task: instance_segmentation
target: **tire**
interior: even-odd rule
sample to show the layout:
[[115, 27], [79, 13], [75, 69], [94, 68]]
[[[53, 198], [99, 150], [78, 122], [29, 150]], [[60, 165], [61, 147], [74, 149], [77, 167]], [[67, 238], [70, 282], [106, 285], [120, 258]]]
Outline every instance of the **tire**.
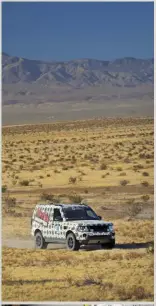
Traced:
[[71, 234], [68, 234], [66, 239], [67, 249], [72, 251], [76, 251], [79, 250], [80, 246], [79, 241], [77, 241], [74, 234], [73, 233], [69, 233]]
[[40, 249], [46, 249], [48, 245], [48, 243], [46, 243], [41, 233], [42, 232], [37, 232], [35, 236], [35, 248]]
[[113, 249], [115, 246], [115, 239], [113, 240], [112, 241], [108, 243], [102, 244], [101, 245], [102, 248]]

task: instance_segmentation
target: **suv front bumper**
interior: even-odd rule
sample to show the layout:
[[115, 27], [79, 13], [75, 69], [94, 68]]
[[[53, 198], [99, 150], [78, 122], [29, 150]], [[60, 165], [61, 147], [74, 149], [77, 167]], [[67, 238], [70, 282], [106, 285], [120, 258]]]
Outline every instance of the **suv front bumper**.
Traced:
[[115, 241], [115, 233], [111, 233], [108, 235], [93, 235], [85, 234], [83, 235], [83, 239], [80, 239], [79, 241], [81, 245], [96, 244], [100, 244], [109, 243], [113, 241], [114, 239]]

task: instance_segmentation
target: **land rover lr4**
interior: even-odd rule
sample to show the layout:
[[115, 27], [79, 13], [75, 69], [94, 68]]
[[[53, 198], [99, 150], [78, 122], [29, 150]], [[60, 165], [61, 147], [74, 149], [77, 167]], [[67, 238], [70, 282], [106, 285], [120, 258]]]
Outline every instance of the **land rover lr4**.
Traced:
[[98, 245], [100, 244], [103, 249], [104, 247], [113, 248], [115, 245], [115, 232], [112, 223], [102, 221], [101, 217], [97, 216], [95, 212], [87, 205], [81, 204], [39, 204], [35, 207], [31, 221], [31, 233], [35, 238], [35, 247], [41, 249], [46, 249], [49, 243], [58, 243], [63, 244], [65, 243], [68, 249], [73, 251], [79, 249], [81, 245], [86, 245], [90, 244], [94, 245]]

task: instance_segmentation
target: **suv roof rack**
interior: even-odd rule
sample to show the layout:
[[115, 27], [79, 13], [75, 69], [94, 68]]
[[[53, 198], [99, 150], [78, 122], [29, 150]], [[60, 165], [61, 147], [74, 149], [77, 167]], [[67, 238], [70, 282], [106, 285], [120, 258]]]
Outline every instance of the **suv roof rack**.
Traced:
[[71, 205], [79, 205], [82, 206], [80, 205], [87, 206], [89, 205], [84, 203], [79, 202], [81, 203], [58, 203], [50, 202], [48, 203], [39, 203], [36, 205], [50, 205], [59, 206], [63, 206], [68, 205], [66, 206]]
[[36, 205], [52, 205], [57, 206], [61, 206], [64, 205], [60, 203], [48, 202], [50, 203], [46, 203], [42, 202], [44, 203], [39, 203]]

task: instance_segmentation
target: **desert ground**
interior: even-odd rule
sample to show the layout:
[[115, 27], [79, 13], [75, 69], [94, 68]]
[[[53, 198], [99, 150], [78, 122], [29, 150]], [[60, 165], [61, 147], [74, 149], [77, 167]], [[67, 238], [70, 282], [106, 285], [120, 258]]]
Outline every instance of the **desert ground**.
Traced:
[[[85, 301], [154, 301], [154, 295], [154, 190], [154, 123], [152, 118], [102, 119], [86, 120], [48, 124], [10, 126], [2, 128], [2, 178], [3, 182], [2, 191], [2, 240], [3, 244], [2, 257], [2, 301]], [[99, 248], [83, 248], [77, 252], [67, 251], [64, 246], [51, 245], [47, 250], [35, 250], [33, 240], [30, 235], [30, 220], [34, 206], [39, 202], [53, 201], [58, 203], [78, 202], [82, 200], [89, 204], [104, 220], [113, 222], [116, 230], [116, 247], [112, 250], [103, 250]]]
[[106, 118], [111, 117], [131, 117], [146, 116], [153, 117], [154, 111], [153, 103], [153, 99], [146, 99], [146, 95], [145, 98], [139, 99], [129, 99], [125, 101], [123, 99], [119, 100], [115, 99], [116, 100], [97, 101], [93, 100], [93, 102], [79, 100], [75, 101], [76, 98], [70, 101], [61, 102], [37, 103], [20, 103], [9, 105], [2, 105], [2, 118], [3, 126], [9, 125], [24, 124], [52, 123], [60, 121], [64, 121], [75, 120], [87, 120], [91, 118], [98, 118], [102, 116]]

